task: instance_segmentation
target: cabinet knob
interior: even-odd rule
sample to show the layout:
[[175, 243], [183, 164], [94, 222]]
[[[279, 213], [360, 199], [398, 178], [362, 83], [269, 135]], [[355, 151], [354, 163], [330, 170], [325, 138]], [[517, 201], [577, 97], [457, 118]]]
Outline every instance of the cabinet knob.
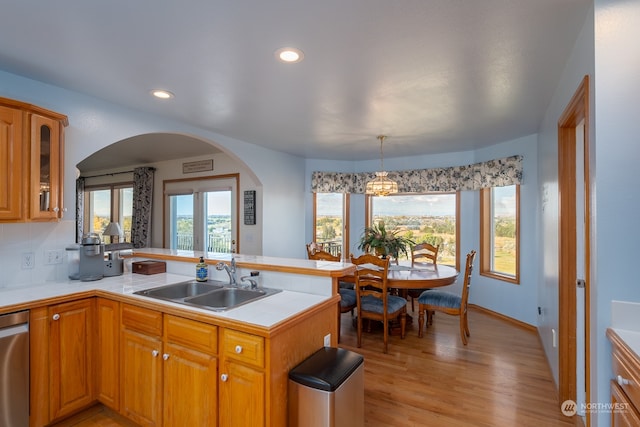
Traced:
[[165, 361], [169, 359], [170, 355], [166, 353], [164, 353], [162, 357]]
[[625, 385], [629, 385], [630, 383], [630, 381], [629, 380], [625, 378], [620, 375], [618, 375], [617, 378], [617, 383], [621, 386]]
[[235, 348], [235, 352], [238, 354], [242, 353], [243, 349], [242, 346], [238, 345]]
[[226, 382], [228, 379], [228, 375], [226, 374], [221, 374], [220, 379], [222, 380], [220, 381]]
[[159, 351], [155, 350], [152, 351], [152, 356], [155, 357], [157, 357], [159, 353]]
[[55, 313], [52, 317], [52, 319], [55, 321], [59, 320], [60, 316], [57, 312], [56, 315]]
[[59, 212], [60, 209], [58, 207], [54, 207], [53, 210], [55, 212]]

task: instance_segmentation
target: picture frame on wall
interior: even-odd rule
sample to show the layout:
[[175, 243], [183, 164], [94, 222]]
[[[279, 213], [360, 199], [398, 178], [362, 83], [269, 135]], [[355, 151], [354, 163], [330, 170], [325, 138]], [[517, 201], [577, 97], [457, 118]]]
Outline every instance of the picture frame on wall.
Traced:
[[256, 190], [245, 190], [244, 193], [244, 225], [256, 225]]

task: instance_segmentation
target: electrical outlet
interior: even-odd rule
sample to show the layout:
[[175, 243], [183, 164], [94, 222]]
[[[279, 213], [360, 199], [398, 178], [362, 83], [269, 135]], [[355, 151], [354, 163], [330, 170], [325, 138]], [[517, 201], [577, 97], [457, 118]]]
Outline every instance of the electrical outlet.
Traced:
[[61, 264], [63, 260], [61, 259], [63, 258], [62, 253], [60, 250], [46, 250], [44, 254], [45, 263], [46, 265]]
[[324, 346], [326, 347], [330, 347], [331, 345], [331, 334], [328, 334], [324, 336]]
[[35, 257], [33, 252], [24, 252], [26, 253], [22, 253], [21, 262], [21, 268], [24, 269], [33, 269], [35, 265]]

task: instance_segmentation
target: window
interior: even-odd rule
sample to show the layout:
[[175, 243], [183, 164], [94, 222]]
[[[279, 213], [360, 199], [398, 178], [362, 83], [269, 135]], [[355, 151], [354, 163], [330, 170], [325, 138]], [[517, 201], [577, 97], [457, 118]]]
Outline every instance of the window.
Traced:
[[481, 211], [480, 243], [481, 247], [480, 256], [480, 274], [487, 276], [514, 283], [519, 284], [519, 185], [481, 189], [480, 197]]
[[[416, 244], [425, 242], [440, 246], [438, 254], [438, 263], [458, 266], [457, 255], [457, 246], [459, 230], [457, 218], [459, 209], [457, 193], [429, 193], [427, 194], [411, 194], [391, 195], [383, 197], [368, 196], [369, 204], [368, 224], [376, 223], [383, 220], [388, 231], [395, 230], [400, 234], [413, 240]], [[400, 260], [408, 258], [401, 254]], [[410, 248], [406, 249], [410, 254]]]
[[[89, 186], [85, 188], [84, 219], [84, 227], [83, 234], [94, 233], [99, 235], [104, 243], [131, 243], [132, 212], [133, 198], [133, 187], [132, 183], [120, 183], [116, 184], [105, 184], [97, 186]], [[110, 222], [118, 222], [123, 230], [123, 236], [119, 238], [101, 235]]]
[[321, 246], [326, 251], [334, 255], [341, 254], [348, 257], [347, 249], [349, 246], [348, 231], [348, 208], [349, 194], [343, 193], [314, 193], [314, 236], [313, 240]]
[[165, 203], [165, 215], [164, 246], [171, 249], [194, 251], [229, 253], [236, 252], [238, 207], [237, 176], [228, 177], [202, 178], [190, 180], [173, 180], [164, 182]]

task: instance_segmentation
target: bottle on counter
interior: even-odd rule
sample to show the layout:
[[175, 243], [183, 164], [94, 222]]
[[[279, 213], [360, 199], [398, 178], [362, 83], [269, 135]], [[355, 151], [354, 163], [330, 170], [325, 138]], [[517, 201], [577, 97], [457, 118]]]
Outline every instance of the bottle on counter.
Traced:
[[201, 256], [199, 261], [196, 265], [196, 281], [203, 282], [207, 281], [208, 279], [208, 267], [206, 263], [204, 262], [204, 258], [202, 257]]
[[250, 273], [251, 279], [255, 280], [258, 288], [262, 288], [260, 273], [259, 271], [251, 271]]

